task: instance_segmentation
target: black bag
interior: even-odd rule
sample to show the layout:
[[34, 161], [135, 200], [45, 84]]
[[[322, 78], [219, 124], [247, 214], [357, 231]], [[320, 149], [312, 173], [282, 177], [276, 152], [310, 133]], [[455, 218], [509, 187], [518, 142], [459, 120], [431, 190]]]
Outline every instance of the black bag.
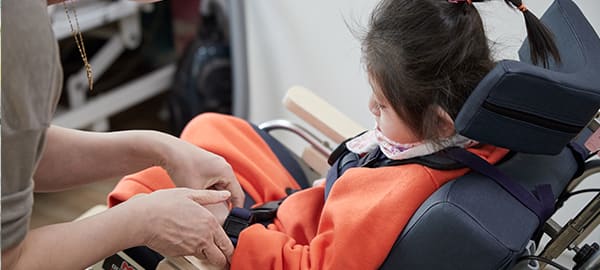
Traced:
[[207, 10], [201, 12], [198, 36], [187, 46], [178, 64], [168, 100], [171, 128], [174, 134], [179, 135], [187, 123], [194, 117], [203, 112], [216, 112], [230, 114], [232, 103], [232, 77], [227, 19], [224, 12], [224, 8], [213, 0], [206, 6]]

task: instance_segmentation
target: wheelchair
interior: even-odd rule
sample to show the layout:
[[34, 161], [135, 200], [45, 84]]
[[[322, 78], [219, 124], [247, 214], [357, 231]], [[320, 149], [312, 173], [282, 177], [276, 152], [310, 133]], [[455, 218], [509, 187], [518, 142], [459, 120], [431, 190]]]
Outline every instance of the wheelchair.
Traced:
[[[600, 40], [577, 6], [571, 0], [556, 0], [541, 19], [554, 33], [563, 62], [559, 65], [553, 62], [547, 70], [529, 64], [529, 43], [525, 42], [519, 52], [521, 62], [505, 60], [499, 62], [472, 93], [456, 119], [457, 132], [469, 138], [513, 150], [509, 157], [497, 165], [498, 169], [528, 190], [533, 190], [538, 184], [551, 184], [554, 196], [554, 208], [560, 208], [563, 202], [586, 177], [598, 171], [598, 161], [590, 158], [590, 152], [598, 149], [584, 149], [583, 144], [598, 127], [597, 115], [600, 93]], [[534, 269], [545, 267], [548, 261], [556, 258], [567, 249], [577, 251], [575, 269], [600, 269], [600, 262], [597, 242], [580, 247], [581, 241], [600, 224], [600, 195], [596, 195], [577, 215], [562, 227], [552, 219], [542, 221], [507, 190], [481, 173], [472, 172], [449, 183], [433, 194], [416, 212], [397, 240], [382, 269]], [[338, 116], [333, 121], [319, 120], [321, 116], [333, 117], [337, 114], [327, 111], [310, 113], [304, 108], [323, 104], [319, 101], [304, 101], [304, 105], [293, 102], [294, 98], [311, 96], [300, 89], [292, 89], [285, 103], [302, 118], [316, 127], [337, 143], [362, 131], [356, 124], [347, 124], [338, 130], [323, 128], [341, 123]], [[310, 138], [312, 150], [305, 150], [306, 160], [314, 160], [318, 153], [327, 154], [322, 144], [313, 136], [303, 134], [303, 138]], [[542, 229], [551, 239], [535, 257], [530, 245], [538, 244]], [[261, 124], [261, 128], [270, 130], [277, 126], [288, 127], [280, 122]]]
[[[457, 132], [477, 141], [510, 149], [511, 153], [490, 171], [451, 156], [448, 161], [472, 168], [471, 172], [442, 186], [423, 203], [397, 238], [380, 269], [544, 269], [550, 266], [561, 269], [567, 269], [554, 263], [554, 259], [567, 250], [576, 251], [574, 269], [600, 269], [600, 254], [598, 242], [588, 243], [583, 242], [600, 223], [600, 193], [596, 195], [562, 227], [549, 216], [569, 198], [581, 192], [577, 188], [584, 179], [600, 171], [600, 160], [593, 158], [598, 150], [585, 143], [600, 136], [600, 115], [600, 39], [579, 9], [571, 0], [556, 0], [541, 18], [554, 34], [562, 59], [560, 64], [551, 61], [548, 69], [529, 64], [529, 49], [526, 41], [519, 51], [521, 61], [502, 60], [478, 85], [461, 110], [455, 122]], [[262, 124], [258, 127], [267, 132], [282, 130], [290, 131], [306, 141], [307, 146], [299, 157], [291, 157], [314, 175], [323, 175], [328, 168], [326, 161], [335, 144], [366, 130], [302, 87], [292, 87], [284, 101], [286, 107], [328, 139], [322, 140], [312, 132], [286, 120], [274, 120]], [[207, 269], [194, 257], [165, 258], [159, 265], [159, 269]], [[545, 186], [550, 197], [543, 195], [539, 186]], [[542, 245], [542, 234], [552, 239], [547, 243]], [[267, 142], [273, 148], [283, 147]]]

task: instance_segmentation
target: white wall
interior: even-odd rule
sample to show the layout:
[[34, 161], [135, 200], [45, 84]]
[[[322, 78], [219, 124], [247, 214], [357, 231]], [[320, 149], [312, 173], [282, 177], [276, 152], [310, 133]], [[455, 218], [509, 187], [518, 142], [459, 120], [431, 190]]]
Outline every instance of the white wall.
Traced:
[[[371, 119], [366, 108], [366, 101], [370, 90], [360, 59], [360, 44], [350, 31], [347, 22], [353, 30], [365, 25], [370, 12], [377, 0], [306, 0], [302, 1], [286, 0], [271, 1], [265, 0], [246, 1], [250, 91], [250, 120], [260, 122], [278, 117], [288, 116], [279, 104], [285, 92], [290, 86], [298, 84], [313, 90], [343, 112], [349, 115], [365, 126], [371, 126]], [[522, 14], [508, 8], [501, 0], [476, 4], [484, 19], [489, 38], [497, 42], [495, 49], [497, 58], [517, 58], [516, 52], [526, 34]], [[576, 0], [597, 31], [600, 29], [600, 0]], [[540, 16], [550, 4], [549, 0], [526, 1], [531, 11]]]
[[313, 90], [341, 110], [365, 123], [370, 123], [365, 99], [370, 91], [360, 61], [360, 44], [345, 25], [345, 21], [351, 22], [358, 18], [366, 19], [367, 11], [372, 9], [375, 1], [355, 0], [320, 1], [316, 0], [300, 1], [270, 1], [246, 1], [247, 5], [250, 95], [250, 119], [259, 122], [285, 115], [280, 102], [285, 92], [290, 86], [298, 84]]
[[[353, 29], [365, 25], [370, 11], [377, 1], [373, 0], [306, 0], [302, 1], [290, 0], [269, 1], [265, 0], [246, 1], [250, 91], [250, 120], [257, 123], [276, 118], [293, 118], [281, 107], [281, 101], [286, 90], [293, 85], [302, 85], [311, 89], [348, 115], [366, 127], [372, 126], [372, 119], [368, 112], [366, 105], [370, 90], [360, 59], [360, 44], [350, 31], [346, 23]], [[516, 52], [525, 36], [525, 28], [522, 15], [506, 7], [502, 0], [477, 4], [486, 24], [489, 38], [497, 42], [494, 48], [497, 58], [517, 58]], [[600, 0], [575, 0], [596, 30], [600, 33]], [[563, 224], [592, 195], [583, 195], [577, 197], [555, 216]], [[550, 0], [525, 1], [531, 11], [540, 16], [551, 3]], [[590, 239], [600, 240], [600, 230], [597, 229]], [[594, 181], [597, 188], [598, 178], [592, 178], [585, 184], [590, 187]]]

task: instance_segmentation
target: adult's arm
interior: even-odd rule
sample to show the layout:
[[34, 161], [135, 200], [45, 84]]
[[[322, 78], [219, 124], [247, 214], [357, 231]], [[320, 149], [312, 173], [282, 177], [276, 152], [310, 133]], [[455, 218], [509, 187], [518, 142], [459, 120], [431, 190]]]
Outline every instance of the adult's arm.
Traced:
[[99, 214], [82, 220], [66, 223], [51, 225], [32, 230], [21, 243], [2, 252], [2, 269], [83, 269], [118, 251], [134, 246], [145, 245], [167, 256], [193, 255], [206, 258], [216, 265], [225, 266], [233, 251], [233, 247], [225, 234], [213, 216], [200, 204], [210, 204], [221, 203], [229, 198], [229, 193], [225, 191], [194, 190], [185, 188], [175, 188], [137, 197]]
[[35, 191], [55, 191], [104, 179], [121, 176], [154, 166], [161, 166], [167, 171], [176, 185], [200, 189], [208, 189], [228, 190], [232, 193], [231, 199], [234, 206], [243, 206], [244, 195], [234, 175], [230, 165], [221, 157], [198, 147], [190, 143], [164, 133], [153, 131], [90, 132], [51, 126], [46, 133], [47, 138], [46, 145], [40, 162], [34, 176], [35, 186]]

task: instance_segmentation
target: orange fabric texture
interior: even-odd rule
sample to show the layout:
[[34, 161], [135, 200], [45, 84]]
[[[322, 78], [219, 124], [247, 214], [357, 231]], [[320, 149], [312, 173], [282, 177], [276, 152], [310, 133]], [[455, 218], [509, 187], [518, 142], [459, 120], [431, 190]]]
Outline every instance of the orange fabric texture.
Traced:
[[[266, 228], [258, 223], [242, 231], [232, 261], [231, 269], [376, 269], [382, 264], [397, 237], [421, 203], [443, 184], [467, 172], [468, 170], [439, 171], [415, 164], [397, 166], [372, 168], [350, 168], [335, 182], [326, 201], [324, 201], [324, 186], [320, 186], [306, 189], [292, 194], [281, 204], [275, 221]], [[192, 120], [184, 132], [183, 138], [199, 146], [223, 156], [232, 166], [243, 188], [258, 203], [279, 199], [285, 195], [285, 187], [297, 188], [293, 180], [268, 147], [247, 122], [233, 117], [214, 114], [204, 114]], [[124, 178], [110, 195], [109, 201], [117, 202], [138, 191], [145, 192], [154, 187], [168, 187], [173, 185], [166, 174], [157, 172], [157, 167]], [[492, 163], [501, 159], [508, 151], [491, 145], [469, 150]]]
[[[285, 188], [301, 189], [298, 184], [279, 162], [277, 158], [270, 148], [246, 121], [229, 116], [212, 113], [205, 113], [191, 120], [182, 132], [181, 138], [213, 153], [223, 156], [233, 168], [236, 177], [247, 194], [254, 198], [257, 205], [268, 201], [277, 200], [286, 195]], [[109, 195], [108, 200], [109, 206], [113, 206], [128, 199], [133, 195], [139, 193], [147, 193], [159, 189], [175, 187], [173, 183], [166, 172], [161, 167], [153, 167], [137, 173], [124, 177]], [[256, 179], [261, 179], [259, 186]]]

